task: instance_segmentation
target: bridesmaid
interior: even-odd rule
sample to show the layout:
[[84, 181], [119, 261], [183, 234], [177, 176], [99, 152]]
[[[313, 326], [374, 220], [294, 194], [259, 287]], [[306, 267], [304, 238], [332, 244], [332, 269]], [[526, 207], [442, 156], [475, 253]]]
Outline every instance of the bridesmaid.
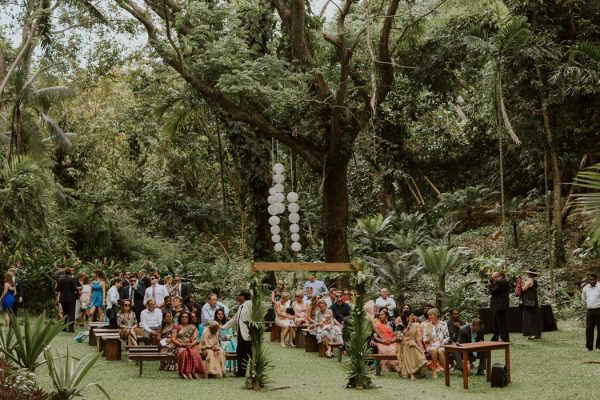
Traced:
[[93, 280], [91, 286], [92, 290], [92, 294], [90, 304], [89, 316], [92, 321], [95, 313], [98, 312], [98, 321], [102, 321], [104, 316], [103, 311], [106, 305], [106, 285], [104, 273], [100, 270], [95, 270], [92, 274], [92, 278]]

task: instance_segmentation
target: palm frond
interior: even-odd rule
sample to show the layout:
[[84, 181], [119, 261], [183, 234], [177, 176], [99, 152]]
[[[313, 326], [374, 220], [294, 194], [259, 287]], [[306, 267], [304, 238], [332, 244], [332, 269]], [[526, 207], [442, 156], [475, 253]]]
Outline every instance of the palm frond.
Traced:
[[71, 139], [77, 135], [72, 132], [66, 132], [51, 118], [42, 112], [41, 116], [50, 133], [50, 137], [44, 140], [51, 140], [57, 146], [61, 149], [66, 152], [70, 151], [72, 148], [72, 144]]
[[84, 12], [99, 22], [106, 24], [109, 23], [107, 19], [100, 10], [96, 7], [94, 3], [87, 0], [64, 0], [65, 3], [69, 4], [78, 9]]
[[593, 43], [587, 41], [583, 41], [573, 46], [569, 49], [569, 59], [575, 61], [582, 61], [591, 60], [596, 62], [600, 62], [600, 47], [599, 47]]

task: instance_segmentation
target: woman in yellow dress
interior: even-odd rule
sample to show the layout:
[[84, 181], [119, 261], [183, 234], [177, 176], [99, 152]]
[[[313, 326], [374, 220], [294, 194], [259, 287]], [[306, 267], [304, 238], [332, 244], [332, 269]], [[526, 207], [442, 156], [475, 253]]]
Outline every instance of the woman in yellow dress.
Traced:
[[202, 335], [201, 344], [201, 350], [205, 356], [205, 363], [207, 372], [209, 377], [213, 376], [217, 378], [222, 378], [225, 376], [226, 366], [225, 367], [226, 360], [225, 351], [221, 348], [220, 341], [219, 323], [215, 321], [211, 321], [209, 324], [208, 329], [205, 329]]

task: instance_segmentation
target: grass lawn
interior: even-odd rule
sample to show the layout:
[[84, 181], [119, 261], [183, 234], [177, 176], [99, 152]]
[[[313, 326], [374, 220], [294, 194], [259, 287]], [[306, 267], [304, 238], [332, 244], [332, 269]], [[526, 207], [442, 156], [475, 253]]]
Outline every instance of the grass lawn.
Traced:
[[[158, 362], [145, 362], [143, 377], [138, 378], [138, 367], [133, 363], [128, 363], [124, 352], [124, 360], [116, 362], [101, 362], [92, 370], [87, 381], [101, 383], [114, 400], [149, 399], [169, 400], [207, 398], [212, 400], [225, 399], [293, 399], [298, 400], [313, 399], [372, 399], [376, 400], [405, 398], [418, 399], [585, 399], [597, 398], [600, 373], [600, 352], [589, 353], [585, 348], [584, 330], [578, 322], [563, 322], [559, 324], [560, 332], [544, 333], [542, 340], [532, 342], [526, 341], [521, 335], [511, 334], [511, 352], [512, 382], [508, 387], [492, 389], [485, 379], [471, 374], [469, 391], [462, 388], [462, 375], [458, 372], [451, 373], [451, 387], [445, 387], [442, 372], [437, 380], [427, 378], [413, 382], [399, 378], [396, 373], [385, 373], [380, 377], [374, 377], [378, 389], [361, 391], [344, 388], [346, 377], [345, 367], [334, 359], [319, 358], [317, 353], [307, 353], [299, 349], [283, 349], [273, 344], [270, 345], [274, 368], [271, 372], [271, 388], [280, 389], [266, 392], [255, 392], [242, 389], [244, 381], [238, 378], [215, 380], [184, 381], [179, 378], [176, 372], [158, 371]], [[52, 344], [62, 355], [68, 345], [73, 355], [80, 356], [94, 350], [87, 345], [74, 342], [73, 335], [61, 334]], [[51, 382], [44, 367], [40, 367], [37, 374], [41, 386], [51, 390]], [[86, 394], [86, 399], [102, 399], [101, 392], [91, 388]], [[503, 351], [492, 352], [492, 362], [504, 362]]]

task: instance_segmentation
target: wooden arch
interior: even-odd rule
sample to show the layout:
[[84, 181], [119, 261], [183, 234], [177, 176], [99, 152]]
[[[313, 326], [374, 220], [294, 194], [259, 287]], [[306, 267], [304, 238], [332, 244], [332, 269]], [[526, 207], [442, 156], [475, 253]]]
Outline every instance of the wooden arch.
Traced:
[[318, 272], [357, 272], [361, 270], [360, 264], [344, 263], [311, 263], [289, 262], [251, 262], [251, 271], [254, 276], [257, 272], [272, 271], [284, 271], [289, 272], [302, 271], [307, 272], [311, 271]]

